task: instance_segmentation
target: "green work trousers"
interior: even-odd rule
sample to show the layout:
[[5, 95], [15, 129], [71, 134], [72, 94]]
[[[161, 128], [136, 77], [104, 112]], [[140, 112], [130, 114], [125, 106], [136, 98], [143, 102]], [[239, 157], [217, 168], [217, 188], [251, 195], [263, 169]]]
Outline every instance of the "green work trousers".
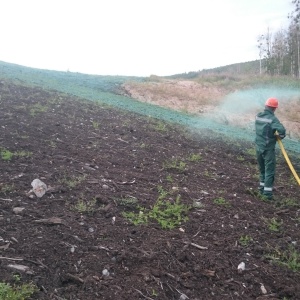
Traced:
[[275, 176], [276, 161], [275, 150], [274, 148], [269, 150], [267, 150], [256, 148], [257, 161], [258, 163], [260, 174], [260, 189], [261, 193], [269, 198], [272, 198], [273, 194], [273, 187]]

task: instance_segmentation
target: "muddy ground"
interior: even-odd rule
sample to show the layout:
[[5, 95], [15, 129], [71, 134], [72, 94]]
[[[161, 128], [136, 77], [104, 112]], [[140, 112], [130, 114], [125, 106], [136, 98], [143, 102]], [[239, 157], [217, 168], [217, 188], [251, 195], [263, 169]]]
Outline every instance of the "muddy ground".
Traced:
[[[70, 96], [35, 88], [24, 87], [0, 81], [0, 149], [0, 281], [16, 285], [32, 282], [39, 288], [31, 299], [112, 299], [116, 300], [135, 299], [183, 300], [188, 299], [300, 299], [299, 188], [279, 152], [274, 202], [264, 202], [256, 193], [258, 178], [253, 145], [237, 141], [226, 142], [209, 131], [192, 133], [185, 129], [153, 119], [80, 100]], [[181, 224], [166, 230], [152, 217], [146, 223], [134, 225], [124, 214], [134, 213], [139, 219], [153, 211], [159, 201], [174, 209], [166, 212], [163, 205], [158, 210], [166, 216], [177, 216], [169, 222], [181, 221], [177, 217], [182, 216]], [[30, 186], [34, 179], [39, 179], [47, 185], [47, 192], [39, 199]], [[238, 265], [243, 262], [245, 270], [238, 270]]]

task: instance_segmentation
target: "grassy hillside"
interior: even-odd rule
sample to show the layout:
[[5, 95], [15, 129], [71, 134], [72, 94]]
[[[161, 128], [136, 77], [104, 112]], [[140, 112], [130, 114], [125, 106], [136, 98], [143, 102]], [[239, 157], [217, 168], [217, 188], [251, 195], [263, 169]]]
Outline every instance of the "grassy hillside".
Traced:
[[200, 76], [207, 75], [227, 74], [230, 75], [245, 75], [249, 76], [258, 75], [260, 72], [260, 64], [259, 60], [254, 60], [256, 61], [252, 61], [246, 62], [233, 64], [210, 69], [204, 69], [200, 71], [195, 71], [186, 73], [178, 74], [166, 77], [166, 78], [175, 79], [181, 78], [184, 79], [195, 79]]
[[[288, 135], [291, 140], [286, 142], [288, 148], [300, 153], [299, 145], [300, 135], [300, 86], [298, 80], [285, 77], [276, 77], [249, 75], [255, 68], [255, 62], [251, 63], [237, 64], [200, 72], [193, 79], [179, 78], [165, 78], [154, 76], [148, 78], [140, 77], [112, 76], [98, 76], [78, 73], [41, 70], [0, 62], [0, 78], [13, 80], [18, 83], [31, 86], [37, 86], [45, 89], [56, 90], [68, 94], [109, 105], [148, 116], [184, 125], [194, 131], [209, 129], [216, 133], [235, 139], [245, 139], [253, 142], [253, 117], [257, 111], [262, 109], [266, 98], [273, 96], [280, 98], [280, 107], [278, 115], [283, 121], [288, 131]], [[233, 71], [239, 65], [240, 75]]]

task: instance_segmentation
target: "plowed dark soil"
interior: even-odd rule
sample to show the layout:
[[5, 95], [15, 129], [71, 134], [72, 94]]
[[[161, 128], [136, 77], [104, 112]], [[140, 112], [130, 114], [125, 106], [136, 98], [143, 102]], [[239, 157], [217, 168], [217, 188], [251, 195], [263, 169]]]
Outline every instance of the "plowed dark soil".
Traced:
[[[111, 299], [115, 300], [136, 299], [182, 300], [187, 299], [300, 299], [299, 200], [299, 188], [279, 152], [274, 202], [264, 202], [256, 193], [258, 177], [253, 145], [237, 141], [226, 142], [208, 131], [193, 134], [186, 129], [157, 120], [103, 106], [51, 91], [19, 86], [2, 80], [0, 84], [0, 150], [0, 281], [16, 285], [32, 282], [39, 288], [32, 299]], [[172, 229], [164, 229], [151, 217], [147, 224], [133, 225], [123, 213], [151, 210], [159, 198], [174, 204], [176, 200], [191, 207], [187, 214], [188, 220]], [[31, 191], [33, 179], [39, 179], [47, 185], [48, 191], [40, 198]], [[245, 270], [238, 272], [238, 264], [245, 262]]]

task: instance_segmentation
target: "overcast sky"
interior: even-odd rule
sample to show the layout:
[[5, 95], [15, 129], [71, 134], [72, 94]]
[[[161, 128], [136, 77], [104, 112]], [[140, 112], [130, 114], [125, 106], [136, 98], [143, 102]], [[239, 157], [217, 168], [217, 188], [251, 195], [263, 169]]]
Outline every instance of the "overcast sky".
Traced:
[[290, 0], [25, 0], [0, 0], [1, 15], [0, 20], [0, 60], [36, 68], [104, 75], [164, 76], [205, 69], [258, 59], [257, 37], [267, 32], [268, 26], [273, 33], [288, 26], [287, 14], [294, 10]]

